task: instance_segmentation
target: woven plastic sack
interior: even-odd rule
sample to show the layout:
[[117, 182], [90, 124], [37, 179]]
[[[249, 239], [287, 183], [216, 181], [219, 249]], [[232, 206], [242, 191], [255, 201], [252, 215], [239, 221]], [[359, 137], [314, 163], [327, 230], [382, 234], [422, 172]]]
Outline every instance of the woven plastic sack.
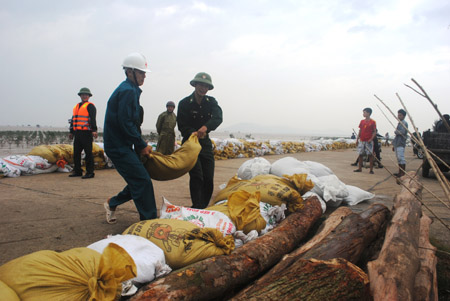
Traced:
[[21, 300], [116, 300], [121, 294], [122, 282], [136, 276], [136, 267], [132, 259], [124, 249], [114, 244], [110, 244], [102, 254], [88, 248], [76, 248], [60, 253], [48, 250], [40, 251], [14, 259], [0, 267], [0, 280], [14, 290]]
[[210, 228], [201, 228], [189, 222], [185, 221], [170, 219], [155, 219], [138, 222], [132, 225], [123, 232], [123, 234], [129, 234], [141, 236], [150, 240], [164, 251], [166, 261], [172, 269], [178, 269], [201, 260], [217, 255], [230, 254], [234, 248], [234, 240], [231, 235], [224, 237], [220, 231]]
[[73, 146], [68, 144], [60, 144], [56, 145], [42, 145], [34, 147], [27, 155], [32, 155], [41, 157], [47, 160], [50, 164], [55, 164], [58, 160], [63, 159], [69, 163], [69, 164], [73, 164]]
[[238, 177], [242, 179], [250, 179], [258, 175], [267, 174], [269, 174], [271, 167], [271, 165], [269, 161], [263, 158], [259, 157], [253, 159], [251, 159], [244, 162], [239, 168], [237, 174]]
[[230, 194], [228, 197], [228, 201], [222, 204], [208, 207], [205, 209], [218, 211], [223, 213], [230, 217], [230, 218], [236, 226], [236, 230], [242, 230], [246, 234], [253, 230], [260, 232], [266, 227], [266, 220], [262, 217], [260, 209], [260, 192], [250, 193], [246, 191], [238, 191]]
[[148, 155], [144, 163], [146, 169], [152, 179], [162, 181], [175, 179], [181, 177], [192, 169], [196, 163], [199, 154], [201, 150], [201, 146], [196, 135], [194, 133], [184, 144], [171, 155], [164, 155], [155, 151]]
[[187, 221], [192, 223], [202, 228], [214, 228], [220, 231], [224, 236], [231, 235], [237, 230], [231, 219], [225, 214], [221, 212], [203, 209], [199, 209], [180, 206], [172, 205], [167, 199], [163, 198], [163, 204], [160, 211], [160, 219], [174, 219]]
[[170, 267], [165, 262], [164, 252], [157, 246], [149, 240], [139, 236], [133, 235], [113, 235], [92, 244], [87, 247], [96, 251], [102, 253], [107, 246], [111, 243], [115, 243], [124, 249], [132, 257], [137, 269], [137, 276], [129, 280], [140, 283], [145, 283], [153, 281], [156, 278], [167, 274], [171, 272]]
[[12, 289], [7, 285], [4, 282], [0, 281], [0, 295], [2, 300], [7, 301], [20, 301], [20, 299], [17, 295], [13, 289]]
[[313, 183], [307, 179], [307, 175], [303, 174], [297, 174], [287, 177], [280, 177], [269, 174], [267, 175], [260, 175], [248, 180], [239, 180], [236, 176], [230, 179], [226, 187], [217, 194], [213, 202], [216, 203], [220, 201], [228, 199], [229, 195], [238, 191], [246, 191], [250, 193], [260, 192], [260, 201], [276, 206], [285, 203], [288, 208], [289, 212], [294, 212], [303, 208], [303, 198], [300, 196], [313, 187]]

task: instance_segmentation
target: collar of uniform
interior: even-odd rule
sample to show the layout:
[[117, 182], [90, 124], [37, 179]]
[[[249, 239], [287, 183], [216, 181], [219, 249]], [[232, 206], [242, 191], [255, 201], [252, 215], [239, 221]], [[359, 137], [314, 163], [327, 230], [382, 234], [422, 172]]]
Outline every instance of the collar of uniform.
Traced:
[[[206, 94], [203, 98], [205, 101], [210, 102], [210, 100], [208, 96]], [[194, 94], [193, 92], [190, 98], [190, 103], [194, 102]]]
[[126, 81], [131, 84], [134, 88], [136, 88], [140, 91], [142, 92], [141, 88], [135, 83], [132, 81], [127, 77], [125, 81]]

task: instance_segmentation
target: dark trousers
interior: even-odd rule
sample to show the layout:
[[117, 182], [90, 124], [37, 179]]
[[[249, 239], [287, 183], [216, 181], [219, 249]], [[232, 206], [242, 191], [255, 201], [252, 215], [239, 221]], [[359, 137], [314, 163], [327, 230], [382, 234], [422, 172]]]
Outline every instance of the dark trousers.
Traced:
[[93, 158], [92, 151], [93, 136], [91, 131], [75, 131], [74, 134], [73, 152], [74, 158], [74, 172], [80, 174], [82, 173], [81, 164], [81, 154], [84, 149], [85, 155], [86, 173], [94, 173], [94, 162]]
[[214, 172], [215, 164], [213, 151], [211, 142], [209, 138], [203, 138], [206, 140], [201, 141], [202, 149], [198, 157], [198, 159], [194, 167], [189, 171], [190, 179], [189, 186], [192, 203], [192, 207], [195, 208], [202, 209], [207, 207], [210, 201], [213, 192], [214, 184]]
[[126, 202], [133, 199], [141, 220], [157, 219], [157, 212], [153, 186], [149, 175], [135, 151], [131, 149], [121, 151], [107, 151], [108, 158], [110, 158], [119, 174], [123, 177], [127, 184], [122, 191], [110, 199], [109, 206], [113, 208]]

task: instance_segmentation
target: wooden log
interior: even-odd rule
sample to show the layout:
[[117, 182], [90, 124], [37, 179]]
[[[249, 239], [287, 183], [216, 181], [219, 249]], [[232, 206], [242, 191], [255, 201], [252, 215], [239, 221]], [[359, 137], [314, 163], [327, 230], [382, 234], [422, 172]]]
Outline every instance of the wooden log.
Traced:
[[295, 251], [295, 254], [299, 255], [305, 253], [323, 240], [329, 234], [336, 229], [336, 228], [342, 221], [345, 217], [353, 213], [349, 207], [340, 207], [330, 214], [330, 215], [322, 224], [318, 230], [316, 235]]
[[354, 213], [346, 216], [338, 226], [328, 235], [312, 248], [306, 252], [302, 254], [300, 249], [293, 252], [287, 256], [293, 257], [312, 258], [324, 260], [335, 258], [343, 258], [355, 264], [357, 263], [362, 253], [366, 248], [377, 236], [379, 231], [387, 221], [390, 212], [388, 208], [381, 204], [372, 204], [369, 208], [359, 214]]
[[343, 259], [337, 258], [329, 261], [325, 261], [313, 259], [299, 259], [293, 262], [287, 271], [280, 271], [280, 274], [271, 274], [271, 277], [265, 277], [265, 281], [258, 281], [258, 286], [251, 286], [234, 297], [230, 300], [320, 300], [370, 300], [370, 296], [369, 281], [367, 275], [357, 266]]
[[[283, 292], [288, 290], [287, 296], [293, 297], [295, 293], [303, 294], [303, 290], [309, 291], [309, 287], [321, 287], [331, 283], [335, 290], [337, 295], [341, 295], [341, 288], [348, 284], [343, 280], [338, 282], [331, 276], [324, 276], [319, 274], [316, 276], [309, 274], [304, 278], [303, 271], [297, 267], [297, 263], [303, 259], [331, 260], [335, 258], [340, 258], [350, 262], [350, 264], [358, 262], [359, 258], [363, 251], [377, 236], [379, 230], [383, 228], [383, 224], [387, 222], [389, 214], [389, 210], [383, 205], [379, 204], [374, 204], [360, 214], [353, 213], [348, 215], [324, 238], [320, 240], [313, 238], [312, 241], [319, 241], [310, 248], [308, 247], [306, 253], [301, 247], [287, 255], [276, 265], [271, 270], [235, 296], [237, 300], [245, 299], [248, 297], [257, 297], [257, 299], [273, 299], [284, 298]], [[285, 289], [267, 291], [266, 288], [270, 282], [277, 278], [289, 279]], [[338, 223], [342, 213], [346, 214], [344, 209], [336, 214], [330, 223], [334, 225]], [[325, 291], [327, 296], [322, 299], [328, 299], [333, 298], [333, 288], [327, 287]], [[370, 295], [368, 291], [362, 290], [360, 286], [358, 290], [365, 298]], [[315, 236], [322, 237], [322, 231]]]
[[432, 220], [427, 215], [423, 214], [420, 220], [419, 254], [420, 262], [420, 268], [418, 273], [416, 274], [414, 288], [414, 300], [438, 300], [437, 275], [436, 268], [437, 258], [435, 254], [437, 248], [432, 245], [429, 241], [429, 231]]
[[402, 177], [403, 186], [401, 192], [395, 197], [394, 202], [393, 217], [387, 229], [384, 243], [381, 251], [379, 257], [375, 260], [368, 263], [368, 270], [371, 292], [375, 300], [413, 300], [415, 276], [419, 270], [419, 258], [418, 249], [419, 239], [418, 234], [420, 230], [421, 204], [416, 199], [414, 194], [420, 197], [421, 193], [421, 185], [417, 180], [417, 175], [416, 180], [414, 181], [408, 177]]
[[322, 211], [319, 200], [315, 197], [311, 197], [306, 200], [302, 210], [291, 214], [272, 231], [254, 240], [235, 250], [231, 254], [209, 258], [173, 272], [168, 275], [142, 287], [130, 300], [208, 300], [216, 298], [223, 298], [227, 294], [243, 287], [274, 265], [287, 253], [293, 250], [307, 234], [312, 225], [321, 217]]

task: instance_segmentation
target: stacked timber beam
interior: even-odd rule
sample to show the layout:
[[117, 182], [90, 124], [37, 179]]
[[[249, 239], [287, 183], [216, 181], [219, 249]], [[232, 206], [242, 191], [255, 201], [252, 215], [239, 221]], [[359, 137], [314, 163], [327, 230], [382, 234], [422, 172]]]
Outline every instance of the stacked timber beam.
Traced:
[[402, 177], [403, 188], [394, 200], [393, 217], [388, 227], [382, 249], [377, 259], [367, 264], [371, 290], [375, 300], [415, 300], [419, 295], [424, 297], [416, 300], [437, 300], [436, 262], [435, 249], [429, 242], [428, 236], [430, 220], [421, 210], [421, 205], [416, 196], [420, 199], [422, 187], [414, 173], [410, 171], [409, 176]]
[[176, 271], [141, 288], [132, 300], [265, 300], [313, 300], [317, 299], [398, 300], [437, 300], [436, 262], [435, 249], [429, 242], [428, 235], [431, 220], [421, 212], [420, 202], [415, 199], [421, 195], [421, 186], [416, 179], [411, 179], [414, 174], [401, 178], [405, 188], [395, 197], [392, 214], [384, 205], [374, 204], [360, 214], [353, 213], [348, 207], [338, 208], [323, 222], [316, 235], [300, 247], [298, 246], [321, 215], [320, 204], [315, 197], [307, 199], [303, 210], [290, 215], [276, 228], [270, 232], [236, 250], [232, 254], [209, 258]]

